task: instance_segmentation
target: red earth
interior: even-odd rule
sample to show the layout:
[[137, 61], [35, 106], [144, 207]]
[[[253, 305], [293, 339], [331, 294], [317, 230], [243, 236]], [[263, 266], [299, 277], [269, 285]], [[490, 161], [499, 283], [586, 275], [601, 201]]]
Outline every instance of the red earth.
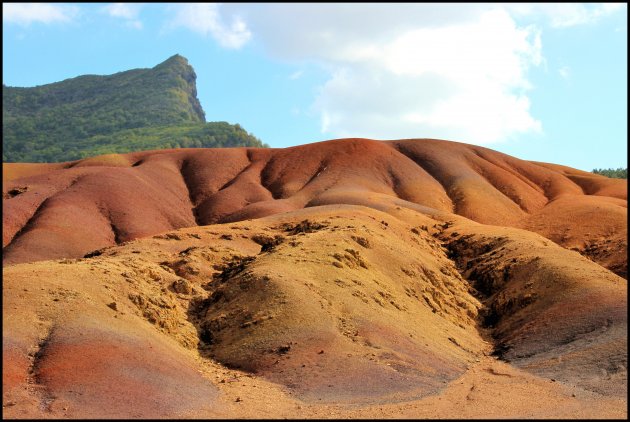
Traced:
[[59, 164], [3, 164], [3, 416], [9, 418], [331, 418], [627, 418], [627, 182], [552, 164], [525, 161], [481, 147], [431, 139], [388, 141], [343, 139], [283, 149], [180, 149], [103, 156]]
[[280, 149], [259, 149], [253, 148], [165, 150], [101, 156], [62, 164], [3, 164], [3, 262], [7, 264], [68, 257], [80, 257], [94, 250], [172, 229], [245, 220], [321, 205], [354, 204], [380, 209], [392, 204], [420, 211], [453, 213], [480, 223], [521, 228], [538, 233], [561, 245], [578, 251], [623, 277], [627, 277], [626, 251], [627, 182], [556, 165], [525, 161], [485, 148], [460, 143], [427, 139], [382, 142], [364, 139], [343, 139]]

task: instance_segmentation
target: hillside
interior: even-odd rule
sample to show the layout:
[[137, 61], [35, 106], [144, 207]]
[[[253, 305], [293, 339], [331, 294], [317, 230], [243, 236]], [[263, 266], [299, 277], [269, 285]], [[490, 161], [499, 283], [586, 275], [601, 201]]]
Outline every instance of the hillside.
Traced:
[[104, 155], [65, 163], [3, 164], [3, 416], [7, 418], [475, 418], [627, 418], [627, 180], [613, 179], [555, 164], [525, 161], [483, 147], [431, 139], [385, 141], [342, 139], [288, 148], [175, 149]]
[[260, 141], [237, 125], [229, 125], [224, 122], [206, 123], [204, 112], [197, 98], [196, 74], [185, 58], [177, 55], [150, 69], [135, 69], [106, 76], [86, 75], [54, 83], [31, 88], [3, 87], [3, 162], [58, 162], [78, 159], [100, 154], [176, 147], [263, 146]]
[[348, 139], [323, 142], [283, 149], [183, 149], [107, 155], [59, 165], [48, 164], [51, 172], [12, 181], [12, 174], [26, 171], [21, 164], [6, 164], [3, 209], [3, 263], [12, 263], [67, 257], [79, 257], [93, 250], [172, 229], [255, 218], [319, 205], [338, 204], [366, 205], [378, 209], [396, 206], [434, 213], [454, 213], [480, 223], [522, 228], [538, 233], [563, 246], [580, 252], [623, 277], [627, 277], [627, 182], [552, 164], [527, 162], [486, 148], [452, 142], [426, 139], [383, 142], [364, 139]]

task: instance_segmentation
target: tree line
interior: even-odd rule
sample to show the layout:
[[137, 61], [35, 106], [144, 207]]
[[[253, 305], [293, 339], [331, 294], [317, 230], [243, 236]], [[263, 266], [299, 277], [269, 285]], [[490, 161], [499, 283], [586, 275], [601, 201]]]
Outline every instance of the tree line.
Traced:
[[611, 178], [627, 179], [627, 168], [620, 168], [612, 169], [614, 168], [602, 169], [604, 168], [600, 169], [595, 168], [597, 169], [593, 169], [592, 173], [593, 173], [605, 176]]

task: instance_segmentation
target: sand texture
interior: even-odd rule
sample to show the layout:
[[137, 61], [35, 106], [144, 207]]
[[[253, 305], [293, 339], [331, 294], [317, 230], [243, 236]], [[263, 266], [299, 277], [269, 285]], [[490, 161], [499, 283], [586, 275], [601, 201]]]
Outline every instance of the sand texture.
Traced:
[[485, 148], [438, 140], [377, 141], [349, 138], [284, 149], [193, 149], [138, 152], [49, 165], [3, 164], [3, 417], [13, 418], [627, 418], [627, 183], [558, 165], [524, 161]]

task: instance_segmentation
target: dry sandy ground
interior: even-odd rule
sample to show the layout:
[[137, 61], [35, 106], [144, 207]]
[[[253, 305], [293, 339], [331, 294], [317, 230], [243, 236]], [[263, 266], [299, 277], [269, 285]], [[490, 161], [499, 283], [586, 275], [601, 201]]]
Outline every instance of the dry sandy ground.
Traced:
[[[625, 280], [583, 257], [528, 231], [481, 225], [457, 217], [445, 221], [400, 208], [386, 213], [359, 206], [326, 206], [232, 224], [183, 229], [105, 249], [88, 258], [11, 265], [3, 269], [4, 417], [411, 417], [626, 417], [627, 299]], [[497, 312], [491, 325], [482, 317], [492, 311]], [[476, 271], [470, 283], [460, 276]], [[530, 277], [534, 265], [539, 277]]]
[[[383, 404], [359, 406], [304, 403], [272, 385], [251, 379], [249, 375], [223, 371], [218, 377], [216, 372], [209, 372], [217, 378], [229, 380], [221, 390], [225, 396], [225, 409], [220, 416], [228, 418], [311, 418], [420, 419], [480, 419], [484, 418], [537, 419], [559, 418], [598, 419], [602, 418], [627, 419], [627, 400], [620, 398], [604, 398], [600, 395], [529, 374], [488, 356], [484, 356], [471, 366], [464, 375], [453, 381], [438, 394], [419, 399]], [[209, 413], [190, 412], [186, 417], [214, 417]]]
[[623, 277], [627, 278], [627, 182], [556, 165], [524, 161], [489, 149], [460, 143], [428, 139], [381, 142], [365, 139], [347, 139], [329, 141], [283, 149], [261, 149], [251, 148], [166, 150], [106, 155], [68, 163], [48, 164], [3, 164], [3, 264], [69, 257], [80, 257], [96, 249], [178, 228], [237, 221], [327, 204], [357, 204], [379, 209], [393, 205], [421, 211], [454, 213], [480, 223], [523, 228], [540, 234], [565, 247], [576, 250]]
[[3, 417], [13, 418], [627, 418], [627, 184], [557, 165], [526, 162], [479, 147], [433, 140], [384, 142], [348, 139], [279, 150], [176, 150], [95, 157], [22, 177], [19, 165], [3, 167], [3, 175], [16, 177], [3, 183]]

